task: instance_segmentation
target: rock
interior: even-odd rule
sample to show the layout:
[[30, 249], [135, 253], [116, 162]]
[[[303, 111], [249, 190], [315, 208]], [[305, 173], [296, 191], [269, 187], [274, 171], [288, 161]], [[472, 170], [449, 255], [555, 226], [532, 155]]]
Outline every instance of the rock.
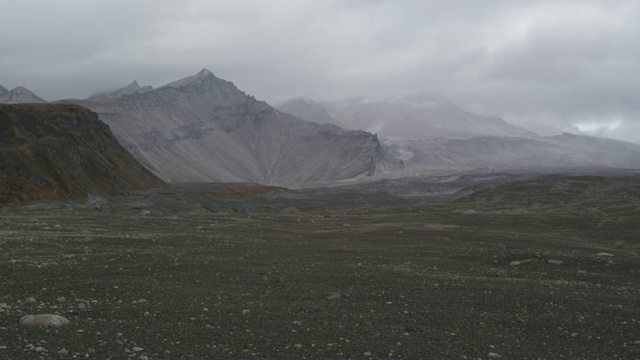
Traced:
[[601, 257], [613, 257], [614, 255], [610, 253], [602, 252], [598, 252], [596, 256]]
[[4, 350], [7, 349], [7, 346], [3, 345], [1, 347], [0, 345], [0, 350]]
[[364, 352], [363, 355], [364, 356], [368, 357], [372, 356], [372, 353], [368, 351], [366, 352]]
[[30, 297], [26, 299], [25, 302], [27, 304], [31, 304], [36, 303], [36, 299], [32, 297]]
[[149, 360], [149, 359], [148, 357], [143, 355], [144, 356], [141, 356], [137, 359], [142, 360]]
[[640, 345], [640, 340], [636, 340], [638, 341], [634, 341], [633, 344], [636, 345]]
[[144, 350], [143, 348], [139, 347], [135, 346], [137, 347], [133, 347], [133, 352], [139, 352]]
[[56, 301], [61, 303], [66, 301], [65, 297], [60, 297], [56, 299]]
[[552, 259], [547, 260], [548, 263], [556, 265], [562, 265], [564, 262], [560, 260]]
[[294, 345], [293, 346], [293, 347], [298, 348], [302, 348], [302, 345], [300, 344], [296, 344]]
[[508, 274], [506, 270], [501, 269], [496, 271], [496, 276], [499, 277], [503, 278], [508, 276]]
[[79, 311], [80, 310], [84, 310], [82, 311], [86, 310], [86, 305], [84, 303], [80, 303], [78, 306]]
[[334, 293], [336, 292], [328, 294], [325, 298], [327, 300], [337, 300], [341, 299], [341, 295], [338, 293]]
[[63, 348], [57, 352], [59, 353], [57, 354], [62, 355], [66, 355], [70, 352], [64, 348]]
[[48, 327], [59, 327], [64, 326], [70, 324], [70, 321], [66, 318], [58, 315], [48, 314], [40, 314], [36, 315], [26, 315], [20, 318], [20, 325], [25, 326]]
[[501, 356], [499, 354], [492, 352], [488, 354], [488, 356], [490, 359], [494, 359], [501, 358]]
[[465, 210], [464, 212], [463, 210], [463, 215], [471, 215], [476, 214], [476, 211], [474, 210]]
[[37, 347], [33, 350], [36, 352], [40, 353], [45, 352], [45, 349], [44, 348], [39, 346], [40, 347]]
[[242, 310], [242, 314], [245, 315], [249, 314], [250, 312], [250, 310], [248, 309], [244, 309], [246, 310]]

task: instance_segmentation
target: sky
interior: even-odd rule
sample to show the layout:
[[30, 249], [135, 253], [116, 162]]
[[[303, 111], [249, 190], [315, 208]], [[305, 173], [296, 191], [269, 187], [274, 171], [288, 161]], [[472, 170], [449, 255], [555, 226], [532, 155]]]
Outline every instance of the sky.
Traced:
[[170, 0], [0, 0], [0, 85], [10, 89], [22, 85], [48, 100], [79, 98], [125, 86], [134, 80], [155, 87], [194, 74], [204, 67], [256, 98], [275, 104], [296, 96], [324, 100], [337, 100], [357, 96], [394, 97], [426, 92], [443, 95], [464, 109], [481, 114], [498, 116], [546, 136], [566, 131], [640, 142], [640, 0], [558, 0], [552, 1], [502, 0]]

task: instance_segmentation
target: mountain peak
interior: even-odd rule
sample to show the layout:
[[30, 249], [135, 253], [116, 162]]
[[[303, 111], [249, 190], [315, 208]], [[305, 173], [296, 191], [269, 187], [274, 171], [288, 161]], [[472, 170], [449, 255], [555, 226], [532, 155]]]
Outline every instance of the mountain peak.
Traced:
[[201, 78], [205, 78], [214, 77], [214, 75], [212, 72], [205, 68], [204, 67], [201, 71], [196, 74], [196, 77]]
[[216, 81], [221, 81], [213, 73], [205, 68], [204, 67], [201, 71], [196, 74], [170, 83], [160, 87], [161, 88], [167, 88], [171, 87], [175, 88], [186, 87], [190, 87], [195, 86], [201, 88], [204, 84], [206, 89], [209, 85]]
[[12, 104], [21, 103], [43, 103], [47, 101], [39, 97], [25, 87], [19, 86], [10, 91], [0, 86], [0, 103]]

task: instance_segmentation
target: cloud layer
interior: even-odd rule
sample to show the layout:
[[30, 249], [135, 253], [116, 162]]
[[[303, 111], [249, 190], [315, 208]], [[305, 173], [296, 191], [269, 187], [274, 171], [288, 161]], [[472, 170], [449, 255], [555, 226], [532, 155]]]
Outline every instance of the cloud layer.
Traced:
[[192, 74], [205, 67], [257, 98], [273, 102], [301, 96], [330, 100], [359, 95], [396, 96], [426, 91], [441, 93], [468, 110], [496, 115], [544, 134], [577, 131], [640, 142], [640, 2], [633, 0], [600, 1], [394, 0], [293, 0], [184, 1], [154, 0], [108, 0], [14, 1], [0, 0], [0, 83], [9, 89], [22, 84], [48, 100], [88, 96], [96, 92], [117, 88], [137, 79], [141, 85], [160, 85]]

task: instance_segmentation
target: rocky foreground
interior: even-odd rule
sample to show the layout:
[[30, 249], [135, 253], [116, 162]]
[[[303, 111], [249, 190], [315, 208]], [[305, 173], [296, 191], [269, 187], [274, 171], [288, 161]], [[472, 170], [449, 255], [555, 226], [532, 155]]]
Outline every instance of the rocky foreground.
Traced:
[[[381, 193], [341, 192], [337, 188], [293, 191], [278, 188], [203, 186], [183, 187], [93, 200], [89, 203], [44, 203], [0, 208], [0, 358], [257, 358], [616, 358], [640, 358], [640, 240], [638, 179], [562, 178], [551, 177], [492, 187], [455, 200], [434, 203], [427, 198], [402, 198]], [[58, 327], [21, 326], [24, 315], [50, 314], [65, 317], [71, 323]]]

